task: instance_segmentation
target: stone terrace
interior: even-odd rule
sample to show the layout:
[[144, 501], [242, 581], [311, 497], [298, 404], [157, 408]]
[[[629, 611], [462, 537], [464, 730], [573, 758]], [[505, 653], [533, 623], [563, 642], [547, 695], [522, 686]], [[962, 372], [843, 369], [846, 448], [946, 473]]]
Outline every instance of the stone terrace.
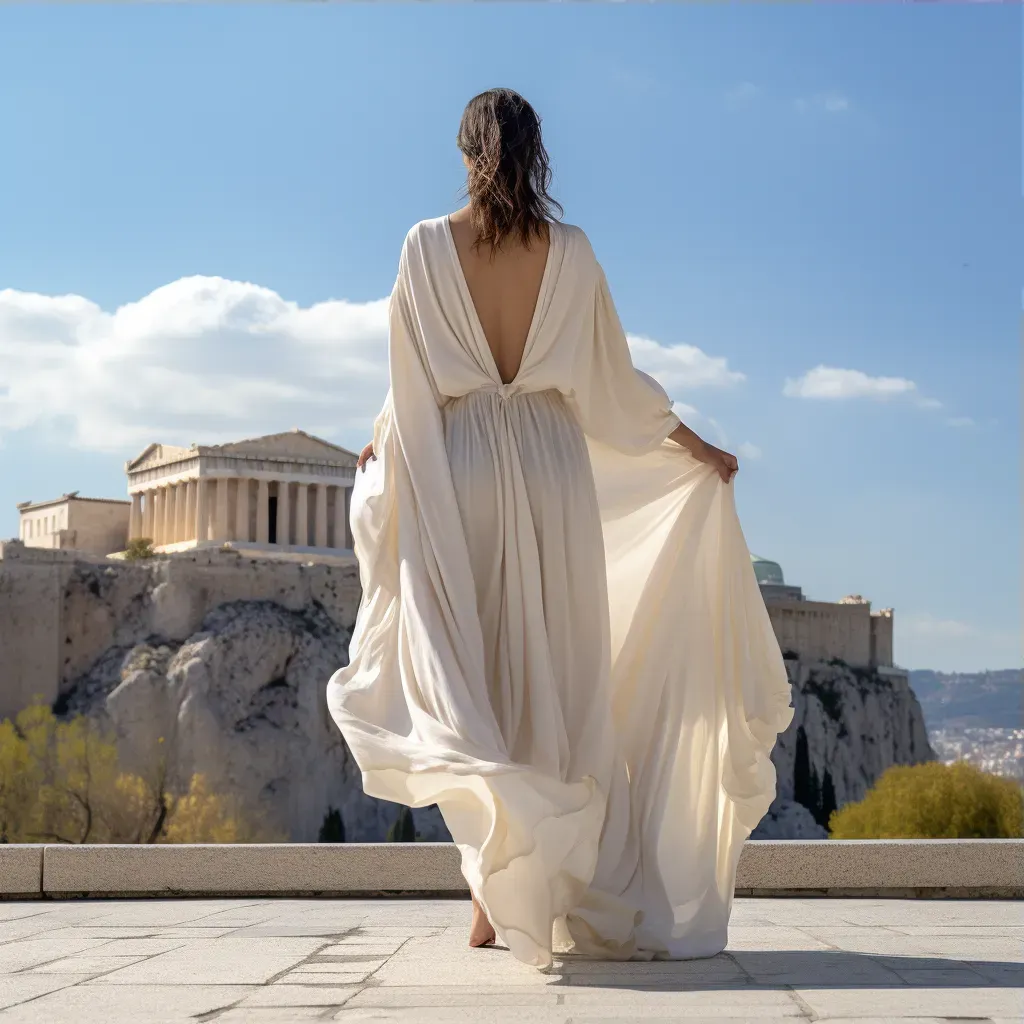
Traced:
[[712, 958], [676, 962], [610, 963], [566, 959], [547, 974], [517, 963], [504, 949], [471, 950], [465, 946], [470, 907], [466, 899], [172, 899], [16, 900], [0, 903], [0, 1024], [141, 1024], [145, 1022], [215, 1021], [252, 1024], [318, 1020], [485, 1024], [602, 1024], [650, 1021], [769, 1021], [779, 1018], [838, 1021], [1024, 1021], [1024, 912], [1013, 900], [928, 900], [759, 897], [735, 900], [728, 950]]

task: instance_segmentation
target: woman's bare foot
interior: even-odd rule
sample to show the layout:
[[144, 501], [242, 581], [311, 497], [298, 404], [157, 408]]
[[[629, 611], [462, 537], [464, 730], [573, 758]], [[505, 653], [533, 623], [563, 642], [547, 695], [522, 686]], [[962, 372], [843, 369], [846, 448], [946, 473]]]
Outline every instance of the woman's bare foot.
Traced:
[[480, 947], [488, 945], [495, 941], [495, 932], [481, 906], [474, 895], [472, 898], [473, 912], [469, 941], [470, 947]]

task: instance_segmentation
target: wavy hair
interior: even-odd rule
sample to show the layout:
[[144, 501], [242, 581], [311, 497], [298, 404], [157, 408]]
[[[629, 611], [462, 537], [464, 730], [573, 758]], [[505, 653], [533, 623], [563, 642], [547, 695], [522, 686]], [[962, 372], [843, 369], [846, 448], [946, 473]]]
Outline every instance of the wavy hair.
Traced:
[[541, 139], [540, 119], [530, 104], [514, 90], [499, 88], [481, 93], [471, 99], [463, 112], [456, 140], [459, 149], [470, 160], [465, 190], [471, 202], [470, 220], [478, 235], [473, 248], [489, 244], [493, 253], [509, 238], [519, 239], [528, 249], [534, 236], [543, 238], [546, 222], [562, 215], [563, 207], [547, 193], [551, 178], [548, 155]]

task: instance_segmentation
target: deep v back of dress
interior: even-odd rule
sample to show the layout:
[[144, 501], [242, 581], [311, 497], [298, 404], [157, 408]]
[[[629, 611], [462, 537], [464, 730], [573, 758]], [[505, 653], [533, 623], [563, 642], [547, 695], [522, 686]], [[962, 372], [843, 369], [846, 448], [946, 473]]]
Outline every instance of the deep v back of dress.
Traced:
[[545, 967], [558, 949], [611, 958], [710, 956], [724, 949], [740, 847], [776, 795], [772, 747], [793, 716], [790, 684], [735, 512], [732, 486], [667, 438], [679, 422], [665, 389], [635, 367], [603, 273], [579, 227], [555, 226], [517, 373], [502, 380], [472, 300], [446, 217], [418, 223], [406, 237], [389, 306], [390, 390], [374, 426], [374, 459], [356, 477], [350, 516], [363, 591], [346, 665], [328, 682], [328, 705], [359, 767], [366, 794], [417, 808], [436, 803], [460, 851], [464, 876], [502, 940], [520, 960]]
[[543, 288], [551, 257], [551, 234], [555, 225], [545, 225], [544, 237], [534, 240], [529, 248], [521, 244], [511, 244], [492, 254], [486, 247], [474, 248], [472, 228], [467, 222], [459, 224], [457, 233], [450, 216], [445, 218], [445, 226], [454, 253], [455, 271], [465, 291], [471, 311], [473, 324], [489, 354], [500, 383], [508, 385], [516, 380], [538, 317]]

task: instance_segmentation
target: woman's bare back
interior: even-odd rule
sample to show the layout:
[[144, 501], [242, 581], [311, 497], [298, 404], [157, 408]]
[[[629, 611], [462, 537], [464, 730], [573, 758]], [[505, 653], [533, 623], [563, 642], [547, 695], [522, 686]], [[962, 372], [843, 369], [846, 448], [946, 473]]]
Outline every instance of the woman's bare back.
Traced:
[[476, 234], [469, 220], [469, 207], [450, 215], [449, 223], [462, 271], [482, 329], [502, 381], [510, 384], [518, 374], [538, 300], [548, 257], [551, 235], [547, 231], [544, 238], [532, 241], [530, 248], [510, 242], [492, 256], [487, 245], [473, 249]]

